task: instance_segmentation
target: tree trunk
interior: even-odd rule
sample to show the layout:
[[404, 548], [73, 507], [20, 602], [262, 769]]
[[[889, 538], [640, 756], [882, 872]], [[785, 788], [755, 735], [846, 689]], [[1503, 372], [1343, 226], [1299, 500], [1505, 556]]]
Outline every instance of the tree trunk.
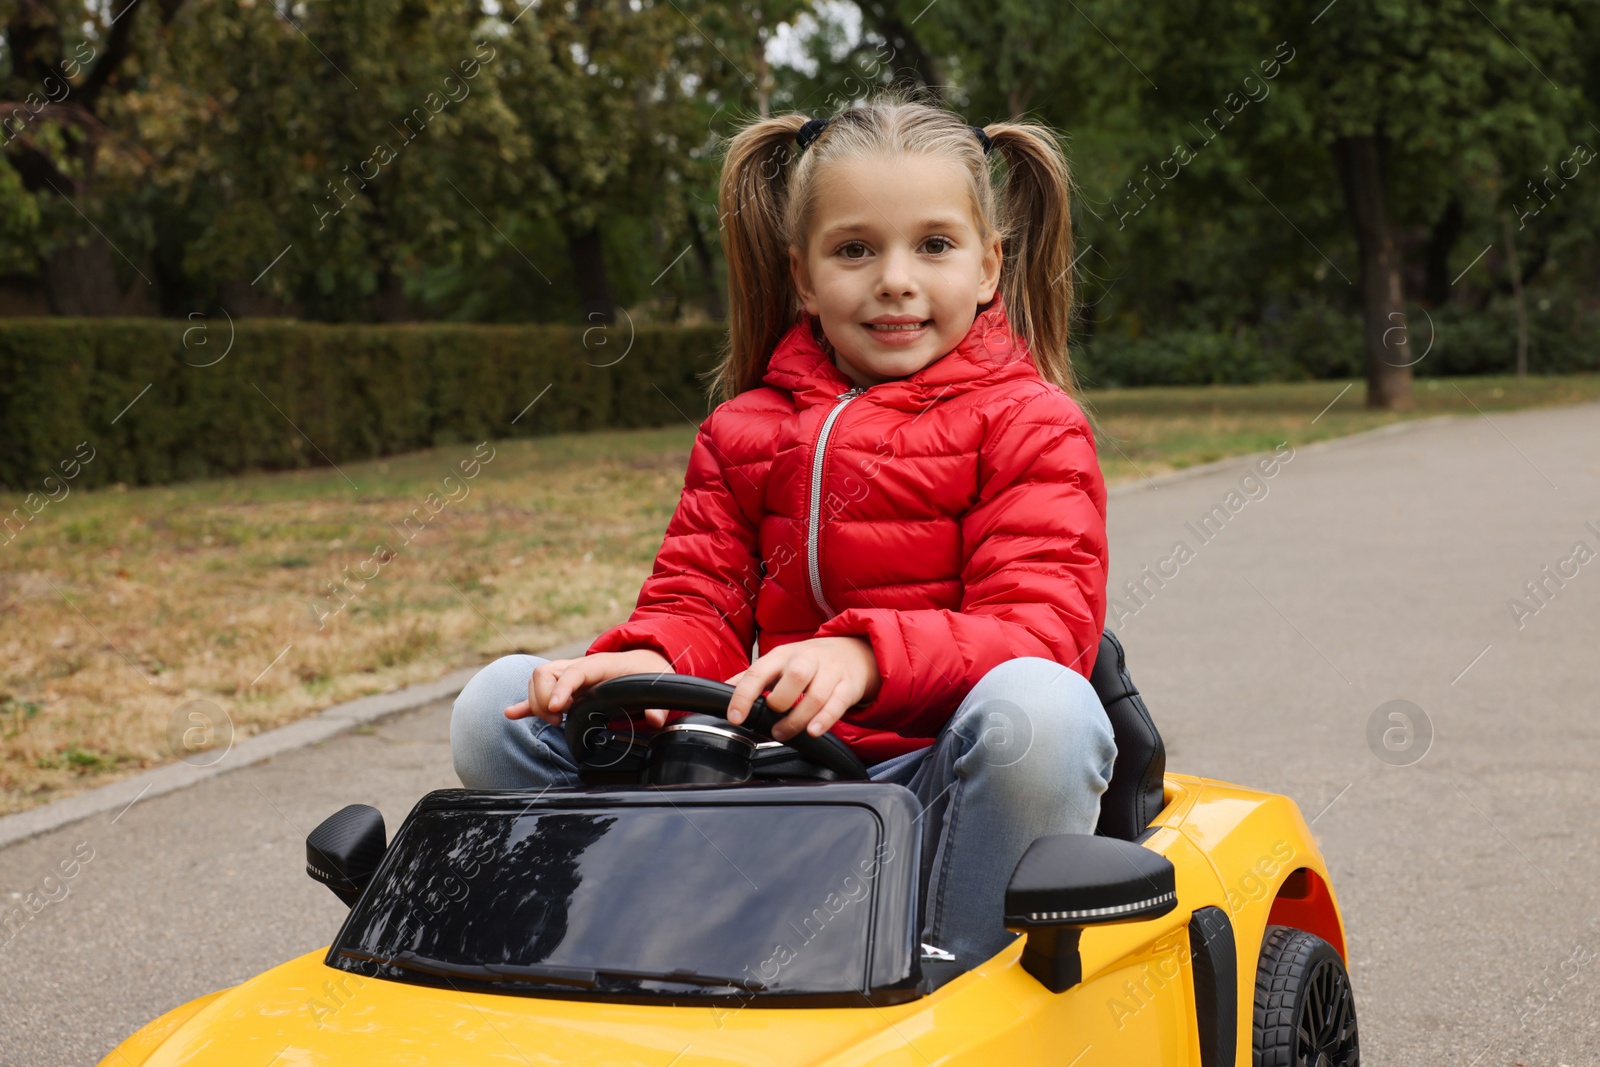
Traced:
[[1510, 215], [1505, 213], [1502, 220], [1507, 247], [1508, 266], [1514, 297], [1517, 321], [1516, 377], [1520, 381], [1526, 378], [1528, 363], [1528, 335], [1526, 309], [1521, 273]]
[[1008, 111], [1011, 121], [1016, 122], [1022, 121], [1031, 100], [1032, 88], [1029, 84], [1023, 83], [1012, 87], [1007, 91]]
[[33, 316], [48, 316], [51, 312], [47, 291], [41, 279], [20, 274], [0, 275], [0, 317]]
[[1465, 217], [1460, 199], [1452, 197], [1441, 217], [1432, 228], [1426, 251], [1426, 275], [1424, 295], [1430, 306], [1438, 307], [1448, 302], [1450, 289], [1454, 279], [1449, 270], [1449, 258], [1464, 229]]
[[705, 311], [712, 321], [721, 321], [727, 316], [721, 290], [718, 284], [712, 254], [699, 221], [692, 209], [687, 214], [687, 223], [695, 259], [700, 269], [703, 287]]
[[1389, 410], [1410, 409], [1413, 401], [1409, 346], [1400, 344], [1406, 339], [1400, 251], [1387, 209], [1385, 168], [1386, 138], [1380, 133], [1338, 138], [1333, 149], [1352, 223], [1357, 235], [1361, 261], [1361, 288], [1367, 368], [1367, 407]]
[[857, 5], [861, 10], [863, 24], [870, 27], [883, 37], [892, 51], [893, 59], [892, 83], [908, 83], [925, 88], [935, 103], [944, 103], [946, 82], [941, 64], [922, 44], [912, 29], [915, 19], [910, 24], [903, 21], [897, 8], [883, 0], [872, 0]]
[[757, 97], [758, 117], [764, 119], [770, 116], [771, 95], [774, 85], [774, 77], [765, 53], [765, 42], [757, 33], [755, 56], [756, 77], [755, 83]]
[[387, 267], [380, 273], [378, 287], [370, 301], [370, 313], [374, 321], [388, 323], [414, 321], [415, 317], [410, 308], [404, 289], [403, 278]]
[[103, 239], [94, 234], [76, 238], [68, 236], [69, 243], [55, 250], [42, 264], [44, 281], [52, 314], [66, 316], [110, 316], [123, 314], [124, 304], [112, 261], [112, 251]]
[[615, 322], [616, 310], [604, 257], [601, 227], [597, 224], [583, 231], [568, 234], [568, 246], [580, 302], [583, 321], [588, 324], [599, 323], [609, 324]]

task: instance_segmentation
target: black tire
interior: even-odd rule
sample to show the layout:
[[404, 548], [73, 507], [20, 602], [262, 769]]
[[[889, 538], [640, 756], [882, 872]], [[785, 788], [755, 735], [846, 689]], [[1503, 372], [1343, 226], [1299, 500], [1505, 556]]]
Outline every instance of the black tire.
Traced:
[[1253, 1067], [1359, 1067], [1358, 1034], [1353, 993], [1341, 956], [1328, 942], [1308, 932], [1287, 926], [1269, 925], [1265, 930], [1257, 971], [1253, 1031]]

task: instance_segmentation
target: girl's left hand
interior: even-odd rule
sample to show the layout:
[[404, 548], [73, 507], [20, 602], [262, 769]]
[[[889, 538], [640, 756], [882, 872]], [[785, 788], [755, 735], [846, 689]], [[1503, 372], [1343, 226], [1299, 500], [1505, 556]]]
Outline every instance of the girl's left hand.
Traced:
[[831, 728], [851, 706], [875, 696], [881, 683], [881, 675], [869, 642], [860, 637], [825, 637], [788, 643], [756, 659], [747, 670], [725, 680], [736, 687], [728, 708], [728, 721], [735, 724], [743, 722], [754, 702], [768, 686], [772, 687], [765, 703], [774, 711], [787, 712], [771, 732], [774, 740], [785, 741], [803, 731], [817, 737]]

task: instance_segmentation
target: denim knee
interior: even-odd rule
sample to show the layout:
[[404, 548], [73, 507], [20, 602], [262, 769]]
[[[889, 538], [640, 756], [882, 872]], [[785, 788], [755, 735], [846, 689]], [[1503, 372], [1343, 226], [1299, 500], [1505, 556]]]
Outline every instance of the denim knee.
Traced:
[[951, 727], [971, 743], [965, 763], [992, 773], [999, 771], [1020, 790], [1034, 792], [1059, 787], [1068, 769], [1075, 766], [1092, 772], [1086, 785], [1092, 792], [1102, 793], [1109, 781], [1117, 749], [1112, 728], [1099, 697], [1088, 680], [1072, 669], [1039, 657], [1019, 657], [1000, 664], [981, 677], [951, 721]]
[[522, 653], [501, 657], [482, 668], [465, 686], [454, 702], [450, 725], [451, 756], [458, 777], [467, 788], [510, 788], [509, 777], [516, 774], [516, 750], [543, 747], [536, 744], [538, 730], [547, 724], [532, 718], [512, 720], [505, 717], [503, 709], [528, 697], [528, 684], [534, 668], [546, 660]]

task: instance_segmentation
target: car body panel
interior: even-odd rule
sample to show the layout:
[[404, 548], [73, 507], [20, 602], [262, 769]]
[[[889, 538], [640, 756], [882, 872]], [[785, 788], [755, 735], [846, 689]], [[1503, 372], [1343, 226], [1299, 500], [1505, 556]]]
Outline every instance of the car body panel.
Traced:
[[1019, 967], [1020, 940], [989, 962], [919, 1001], [881, 1008], [690, 1008], [475, 994], [363, 978], [326, 967], [319, 953], [309, 953], [207, 1001], [148, 1057], [128, 1046], [104, 1062], [160, 1067], [262, 1063], [279, 1067], [383, 1063], [389, 1065], [573, 1063], [600, 1065], [672, 1064], [676, 1067], [791, 1064], [872, 1065], [931, 1063], [987, 1064], [1002, 1056], [1021, 1063], [1073, 1062], [1079, 1067], [1136, 1062], [1195, 1064], [1187, 982], [1173, 983], [1118, 1033], [1115, 1045], [1099, 1039], [1107, 1029], [1105, 1004], [1139, 968], [1156, 962], [1149, 947], [1090, 980], [1071, 995], [1051, 995]]
[[1332, 908], [1331, 929], [1344, 942], [1325, 864], [1298, 807], [1284, 797], [1214, 780], [1166, 774], [1164, 808], [1143, 844], [1174, 864], [1179, 908], [1153, 919], [1089, 927], [1080, 940], [1084, 982], [1062, 994], [1052, 994], [1021, 967], [1022, 937], [976, 968], [909, 1003], [873, 1007], [677, 1006], [455, 991], [355, 975], [327, 966], [320, 948], [234, 988], [184, 1006], [142, 1029], [102, 1063], [167, 1067], [256, 1063], [278, 1066], [562, 1063], [736, 1067], [785, 1064], [848, 1067], [1072, 1064], [1077, 1067], [1156, 1063], [1169, 1067], [1199, 1067], [1188, 921], [1198, 907], [1221, 907], [1233, 923], [1238, 962], [1238, 1065], [1249, 1065], [1255, 970], [1262, 934], [1286, 880], [1303, 867], [1327, 891], [1326, 899], [1306, 897], [1303, 907]]
[[148, 1057], [164, 1046], [176, 1031], [209, 1004], [225, 994], [228, 990], [220, 990], [194, 999], [167, 1012], [148, 1023], [126, 1039], [102, 1062], [121, 1064], [137, 1067], [146, 1062]]
[[[1144, 843], [1179, 862], [1164, 840], [1175, 834], [1188, 841], [1210, 867], [1218, 884], [1215, 896], [1178, 896], [1185, 915], [1209, 904], [1225, 911], [1233, 927], [1237, 954], [1238, 1064], [1245, 1067], [1251, 1063], [1250, 1037], [1253, 1030], [1256, 966], [1265, 929], [1280, 909], [1285, 883], [1298, 870], [1309, 870], [1326, 896], [1316, 924], [1303, 926], [1329, 941], [1343, 958], [1345, 951], [1344, 929], [1323, 856], [1298, 806], [1290, 798], [1212, 779], [1170, 774], [1165, 776], [1167, 806], [1151, 825], [1164, 828]], [[1183, 957], [1188, 958], [1187, 936], [1183, 937]], [[1174, 799], [1174, 791], [1187, 795]]]

